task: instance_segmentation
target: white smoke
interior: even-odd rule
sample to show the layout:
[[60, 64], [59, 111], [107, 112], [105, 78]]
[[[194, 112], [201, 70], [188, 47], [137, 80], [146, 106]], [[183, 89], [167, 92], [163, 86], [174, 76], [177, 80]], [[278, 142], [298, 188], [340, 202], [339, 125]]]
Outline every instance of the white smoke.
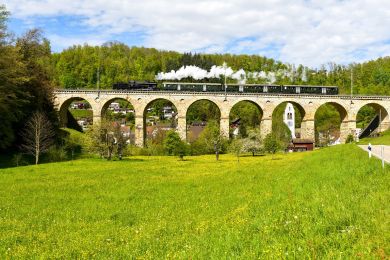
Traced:
[[245, 84], [246, 80], [246, 72], [242, 69], [239, 70], [231, 75], [232, 78], [237, 80], [237, 82], [241, 84]]
[[[191, 65], [187, 66], [183, 66], [176, 71], [172, 70], [171, 72], [161, 72], [156, 75], [156, 80], [180, 80], [184, 78], [191, 77], [194, 79], [199, 80], [207, 78], [218, 78], [222, 76], [226, 76], [228, 78], [233, 78], [234, 71], [229, 67], [224, 64], [223, 66], [215, 66], [215, 65], [211, 67], [210, 71], [207, 71], [196, 66]], [[236, 71], [240, 73], [246, 73], [242, 70]], [[236, 74], [235, 77], [239, 77]]]
[[156, 76], [156, 80], [182, 80], [180, 79], [191, 77], [196, 80], [199, 80], [211, 78], [219, 78], [225, 76], [228, 78], [234, 79], [240, 84], [244, 84], [249, 79], [260, 80], [268, 84], [272, 84], [276, 82], [277, 78], [286, 77], [292, 79], [295, 73], [295, 68], [281, 69], [275, 72], [271, 71], [267, 72], [265, 71], [261, 71], [247, 72], [243, 69], [235, 71], [230, 67], [228, 67], [224, 62], [223, 66], [217, 66], [215, 65], [211, 67], [210, 71], [208, 71], [193, 65], [183, 66], [176, 71], [173, 70], [169, 72], [159, 72]]

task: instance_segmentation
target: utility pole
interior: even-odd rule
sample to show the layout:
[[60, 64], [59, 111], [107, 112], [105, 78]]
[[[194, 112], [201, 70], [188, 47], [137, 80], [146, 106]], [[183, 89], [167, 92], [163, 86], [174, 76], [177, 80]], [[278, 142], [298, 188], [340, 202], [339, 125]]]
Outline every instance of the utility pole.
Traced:
[[97, 76], [97, 83], [98, 95], [96, 99], [97, 101], [100, 97], [100, 74], [101, 58], [101, 48], [99, 45], [98, 49], [99, 47], [98, 57], [98, 61]]
[[379, 134], [381, 131], [381, 123], [382, 117], [381, 119], [382, 115], [381, 117], [381, 110], [382, 110], [380, 107], [379, 112], [379, 118], [378, 133], [378, 137], [379, 135]]
[[353, 69], [351, 66], [351, 80], [350, 93], [351, 105], [353, 102], [352, 103], [353, 90]]
[[227, 101], [227, 92], [226, 77], [226, 64], [224, 61], [223, 65], [224, 69], [224, 85], [225, 97], [224, 101]]

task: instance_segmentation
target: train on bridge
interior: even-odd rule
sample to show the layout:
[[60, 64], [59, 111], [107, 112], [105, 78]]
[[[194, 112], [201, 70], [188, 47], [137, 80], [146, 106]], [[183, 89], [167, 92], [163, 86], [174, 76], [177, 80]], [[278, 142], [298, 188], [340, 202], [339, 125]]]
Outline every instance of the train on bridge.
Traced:
[[113, 89], [118, 90], [134, 90], [157, 91], [202, 92], [215, 92], [238, 93], [259, 93], [282, 94], [304, 94], [327, 95], [337, 95], [339, 92], [337, 86], [326, 86], [304, 85], [276, 85], [254, 84], [226, 84], [226, 85], [218, 83], [196, 83], [174, 82], [164, 82], [160, 83], [144, 81], [130, 81], [126, 83], [117, 83], [113, 84]]

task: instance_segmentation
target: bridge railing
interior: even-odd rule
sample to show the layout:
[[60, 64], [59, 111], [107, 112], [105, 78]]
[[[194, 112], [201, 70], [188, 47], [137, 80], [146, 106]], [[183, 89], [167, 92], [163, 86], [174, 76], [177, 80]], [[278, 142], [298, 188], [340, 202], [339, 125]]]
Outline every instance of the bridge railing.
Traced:
[[[186, 95], [211, 96], [209, 95], [218, 96], [226, 96], [230, 97], [235, 96], [246, 96], [255, 97], [259, 96], [264, 97], [288, 97], [292, 98], [296, 97], [319, 98], [337, 98], [345, 100], [350, 100], [352, 96], [348, 95], [329, 95], [307, 94], [294, 94], [272, 93], [234, 93], [214, 92], [201, 92], [167, 91], [139, 90], [130, 91], [128, 90], [98, 90], [76, 89], [57, 89], [53, 92], [56, 94], [76, 94], [105, 94], [110, 95], [125, 94], [162, 95]], [[390, 100], [390, 96], [361, 95], [353, 95], [352, 98], [354, 100]]]

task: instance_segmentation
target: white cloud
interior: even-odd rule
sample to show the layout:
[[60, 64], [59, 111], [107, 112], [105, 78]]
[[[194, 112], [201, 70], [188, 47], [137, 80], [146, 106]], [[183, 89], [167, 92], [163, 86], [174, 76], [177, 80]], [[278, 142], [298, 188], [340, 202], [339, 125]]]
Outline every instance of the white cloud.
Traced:
[[115, 35], [143, 30], [146, 37], [143, 45], [164, 49], [183, 51], [202, 50], [216, 52], [228, 51], [257, 53], [278, 58], [285, 62], [317, 66], [332, 61], [343, 63], [375, 58], [379, 56], [390, 55], [390, 0], [314, 0], [310, 1], [302, 0], [291, 1], [287, 0], [227, 0], [223, 1], [209, 0], [129, 0], [93, 1], [83, 0], [64, 1], [60, 0], [5, 0], [7, 7], [13, 13], [13, 17], [29, 20], [62, 15], [79, 16], [83, 18], [81, 25], [89, 29], [104, 30], [105, 41], [115, 40]]
[[53, 42], [60, 48], [64, 49], [74, 45], [82, 45], [86, 44], [90, 45], [95, 46], [101, 45], [106, 42], [105, 38], [102, 38], [94, 36], [73, 37], [65, 37], [60, 35], [54, 34], [50, 34], [46, 36], [49, 39]]

